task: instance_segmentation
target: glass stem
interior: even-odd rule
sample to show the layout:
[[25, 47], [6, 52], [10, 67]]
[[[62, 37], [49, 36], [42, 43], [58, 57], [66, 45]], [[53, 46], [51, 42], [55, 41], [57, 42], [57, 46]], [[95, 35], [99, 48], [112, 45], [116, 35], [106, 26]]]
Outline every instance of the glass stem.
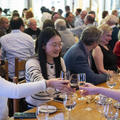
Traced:
[[68, 120], [70, 120], [70, 111], [69, 109], [67, 113], [68, 113], [67, 117], [68, 115]]

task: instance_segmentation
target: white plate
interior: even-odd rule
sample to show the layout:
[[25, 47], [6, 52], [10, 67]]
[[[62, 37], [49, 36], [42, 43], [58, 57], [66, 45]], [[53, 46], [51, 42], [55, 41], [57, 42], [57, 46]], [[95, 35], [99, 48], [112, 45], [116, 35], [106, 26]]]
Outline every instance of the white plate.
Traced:
[[55, 106], [47, 105], [42, 105], [38, 108], [40, 112], [44, 112], [53, 113], [57, 111], [57, 108]]

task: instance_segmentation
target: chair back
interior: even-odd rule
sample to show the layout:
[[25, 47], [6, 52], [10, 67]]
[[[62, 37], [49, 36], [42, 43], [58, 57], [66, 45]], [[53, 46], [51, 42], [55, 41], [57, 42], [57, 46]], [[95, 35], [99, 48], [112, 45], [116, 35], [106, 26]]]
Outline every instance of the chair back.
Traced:
[[[19, 81], [19, 72], [21, 71], [25, 71], [25, 66], [26, 60], [20, 60], [17, 58], [15, 58], [15, 77], [13, 78], [13, 82], [17, 84], [25, 83], [26, 81], [27, 80], [23, 80], [19, 82], [18, 79]], [[13, 99], [13, 104], [14, 114], [16, 112], [20, 112], [20, 100], [23, 100], [21, 99]]]
[[26, 60], [20, 60], [17, 58], [15, 58], [15, 78], [16, 76], [19, 80], [19, 73], [20, 71], [24, 71], [25, 70], [25, 66]]
[[8, 61], [6, 60], [4, 60], [4, 64], [0, 66], [2, 67], [1, 68], [4, 70], [0, 72], [6, 72], [4, 73], [5, 75], [4, 76], [6, 77], [4, 77], [7, 81], [9, 79], [8, 74]]

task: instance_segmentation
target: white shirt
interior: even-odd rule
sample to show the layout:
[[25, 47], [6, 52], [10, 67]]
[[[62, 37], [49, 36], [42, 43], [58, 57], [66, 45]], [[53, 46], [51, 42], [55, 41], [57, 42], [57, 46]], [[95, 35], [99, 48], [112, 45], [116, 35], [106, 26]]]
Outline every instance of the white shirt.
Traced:
[[[2, 46], [2, 58], [5, 59], [5, 57], [8, 61], [9, 77], [12, 79], [14, 76], [15, 67], [14, 65], [15, 57], [17, 57], [21, 60], [25, 60], [30, 57], [34, 55], [35, 52], [34, 47], [34, 42], [31, 36], [27, 35], [27, 34], [22, 32], [19, 30], [12, 30], [12, 32], [0, 38], [0, 42]], [[24, 72], [21, 72], [19, 76], [19, 78], [23, 78], [24, 76]]]
[[11, 82], [9, 82], [4, 79], [0, 77], [0, 120], [7, 120], [8, 118], [8, 111], [7, 102], [8, 98], [20, 98], [24, 97], [29, 96], [38, 92], [42, 90], [42, 91], [46, 90], [46, 85], [45, 80], [42, 80], [38, 82], [31, 83], [17, 84], [17, 85]]

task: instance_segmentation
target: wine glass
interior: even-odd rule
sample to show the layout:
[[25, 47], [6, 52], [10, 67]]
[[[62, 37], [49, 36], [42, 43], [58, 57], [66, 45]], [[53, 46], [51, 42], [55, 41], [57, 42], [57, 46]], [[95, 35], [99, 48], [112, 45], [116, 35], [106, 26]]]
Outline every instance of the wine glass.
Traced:
[[76, 100], [77, 96], [76, 93], [72, 93], [70, 94], [65, 94], [64, 97], [64, 105], [68, 112], [68, 120], [70, 120], [70, 111], [74, 109], [76, 105]]
[[[48, 105], [46, 104], [44, 104], [40, 106], [37, 107], [36, 112], [36, 116], [38, 120], [48, 120], [49, 113], [48, 110]], [[43, 113], [40, 108], [41, 108], [41, 106], [45, 106], [45, 111]]]
[[77, 90], [78, 86], [78, 82], [80, 78], [80, 74], [71, 74], [70, 79], [70, 85], [72, 88], [76, 88]]
[[[79, 74], [78, 85], [80, 86], [84, 86], [86, 82], [86, 74], [85, 73], [81, 73]], [[82, 98], [78, 98], [78, 100], [85, 100], [85, 97], [80, 97]], [[81, 93], [84, 91], [82, 90], [80, 90]], [[82, 94], [81, 94], [81, 95], [82, 95]]]
[[112, 76], [108, 76], [107, 82], [106, 83], [108, 87], [112, 89], [115, 85], [116, 87], [116, 80], [113, 78], [115, 78], [114, 75]]

